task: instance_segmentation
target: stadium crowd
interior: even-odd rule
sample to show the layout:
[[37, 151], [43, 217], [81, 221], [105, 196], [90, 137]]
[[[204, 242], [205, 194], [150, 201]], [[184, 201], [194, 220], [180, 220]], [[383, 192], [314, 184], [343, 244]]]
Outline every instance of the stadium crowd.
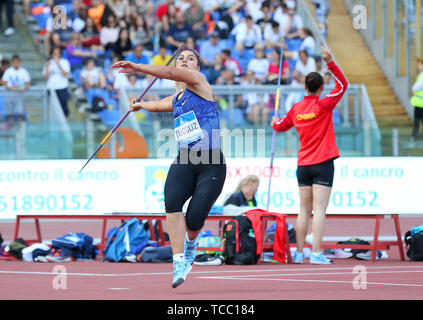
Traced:
[[[43, 74], [49, 88], [56, 90], [66, 116], [69, 117], [69, 110], [67, 106], [69, 79], [75, 82], [91, 106], [98, 101], [99, 96], [106, 105], [117, 107], [119, 92], [122, 88], [136, 88], [142, 90], [150, 79], [142, 75], [122, 75], [109, 67], [115, 62], [122, 59], [145, 64], [165, 64], [171, 53], [184, 42], [198, 51], [202, 59], [201, 70], [212, 85], [242, 84], [249, 86], [260, 86], [268, 84], [277, 84], [280, 56], [283, 51], [283, 59], [281, 83], [304, 87], [305, 74], [316, 70], [323, 75], [327, 84], [332, 82], [331, 75], [323, 66], [321, 57], [315, 56], [316, 48], [315, 34], [305, 27], [302, 18], [297, 12], [296, 0], [81, 0], [24, 0], [24, 13], [28, 19], [35, 19], [41, 30], [40, 35], [43, 39], [44, 51], [49, 58], [44, 67]], [[236, 121], [267, 125], [274, 107], [274, 94], [246, 93], [235, 98], [235, 108], [239, 115]], [[316, 7], [316, 16], [320, 25], [327, 26], [326, 20], [329, 11], [328, 0], [310, 0]], [[302, 94], [295, 93], [286, 96], [283, 112], [287, 112], [293, 104], [302, 99]], [[228, 97], [215, 96], [222, 113], [228, 108]], [[159, 80], [155, 86], [173, 88], [173, 82]], [[325, 26], [321, 34], [326, 35]]]

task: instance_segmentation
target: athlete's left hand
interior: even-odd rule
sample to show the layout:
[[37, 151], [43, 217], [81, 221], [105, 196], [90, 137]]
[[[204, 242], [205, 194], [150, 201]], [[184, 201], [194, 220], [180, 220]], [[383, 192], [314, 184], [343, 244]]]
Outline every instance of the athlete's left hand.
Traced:
[[138, 72], [137, 66], [135, 63], [128, 61], [119, 61], [111, 66], [111, 68], [121, 68], [123, 69], [119, 70], [119, 73], [131, 73]]
[[273, 116], [271, 122], [271, 127], [273, 127], [274, 123], [278, 121], [279, 119], [275, 116]]

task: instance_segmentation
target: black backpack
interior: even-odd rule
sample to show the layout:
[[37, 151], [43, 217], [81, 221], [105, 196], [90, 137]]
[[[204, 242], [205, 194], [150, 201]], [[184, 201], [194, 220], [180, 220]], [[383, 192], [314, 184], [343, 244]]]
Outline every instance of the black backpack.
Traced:
[[231, 221], [224, 225], [224, 229], [225, 249], [223, 255], [225, 259], [225, 264], [236, 265], [243, 265], [256, 264], [260, 255], [256, 255], [257, 246], [255, 237], [250, 220], [245, 216], [238, 216], [233, 219], [238, 220], [238, 228], [239, 250], [238, 254], [236, 251], [236, 226], [234, 221]]
[[[363, 245], [370, 245], [370, 243], [360, 238], [351, 238], [345, 241], [340, 241], [336, 244], [344, 244]], [[357, 258], [357, 254], [362, 253], [369, 251], [370, 250], [362, 249], [352, 249], [351, 252], [352, 253], [354, 258]]]
[[417, 233], [413, 235], [411, 235], [411, 231], [407, 231], [404, 237], [404, 240], [406, 245], [407, 253], [408, 258], [409, 257], [410, 261], [423, 261], [423, 231]]

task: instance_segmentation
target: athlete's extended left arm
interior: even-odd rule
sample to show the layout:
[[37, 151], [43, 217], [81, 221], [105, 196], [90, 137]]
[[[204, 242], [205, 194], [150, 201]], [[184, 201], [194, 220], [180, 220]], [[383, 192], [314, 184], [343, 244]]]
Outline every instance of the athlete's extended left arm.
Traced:
[[144, 73], [152, 75], [162, 79], [166, 79], [173, 80], [179, 82], [184, 82], [190, 85], [194, 86], [199, 84], [204, 81], [204, 77], [201, 72], [194, 70], [185, 70], [169, 66], [154, 65], [140, 64], [136, 64], [129, 61], [121, 61], [112, 65], [112, 68], [122, 68], [118, 73]]

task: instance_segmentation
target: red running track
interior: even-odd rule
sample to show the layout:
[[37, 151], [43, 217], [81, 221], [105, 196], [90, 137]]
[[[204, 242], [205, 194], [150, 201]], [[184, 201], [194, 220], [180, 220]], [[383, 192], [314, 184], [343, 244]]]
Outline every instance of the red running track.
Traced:
[[411, 300], [423, 298], [423, 262], [402, 262], [397, 259], [378, 260], [374, 263], [351, 258], [347, 259], [336, 259], [334, 264], [329, 266], [308, 265], [308, 259], [304, 265], [293, 265], [270, 263], [247, 266], [194, 266], [185, 283], [175, 289], [171, 289], [171, 263], [154, 264], [150, 263], [111, 263], [98, 260], [89, 262], [49, 263], [36, 263], [16, 261], [0, 261], [0, 300], [28, 299], [55, 300], [91, 299], [102, 300], [237, 300], [298, 300], [302, 299], [333, 300], [355, 299], [364, 300]]
[[[53, 300], [92, 300], [217, 300], [298, 300], [302, 299], [333, 300], [408, 300], [423, 299], [423, 262], [400, 261], [397, 248], [393, 247], [388, 252], [389, 258], [372, 262], [354, 259], [335, 259], [332, 266], [316, 266], [308, 264], [308, 259], [304, 265], [294, 265], [267, 263], [249, 266], [195, 266], [183, 285], [175, 289], [171, 289], [172, 271], [172, 264], [126, 263], [101, 262], [100, 257], [90, 262], [73, 262], [60, 264], [48, 263], [36, 263], [17, 261], [0, 261], [0, 300], [24, 300], [28, 299]], [[73, 221], [60, 223], [56, 222], [41, 222], [44, 239], [51, 239], [69, 232], [86, 232], [95, 238], [99, 236], [101, 224], [97, 221], [80, 223]], [[344, 220], [327, 225], [327, 235], [347, 236], [372, 235], [373, 224], [365, 221], [354, 225]], [[10, 241], [13, 234], [14, 222], [1, 222], [0, 231], [6, 241]], [[422, 224], [421, 218], [401, 219], [401, 234], [413, 226]], [[33, 222], [22, 223], [22, 238], [33, 238], [35, 234]], [[388, 222], [381, 225], [381, 235], [393, 235], [393, 226]], [[66, 289], [59, 289], [53, 284], [60, 284]], [[357, 273], [353, 272], [358, 266]]]

